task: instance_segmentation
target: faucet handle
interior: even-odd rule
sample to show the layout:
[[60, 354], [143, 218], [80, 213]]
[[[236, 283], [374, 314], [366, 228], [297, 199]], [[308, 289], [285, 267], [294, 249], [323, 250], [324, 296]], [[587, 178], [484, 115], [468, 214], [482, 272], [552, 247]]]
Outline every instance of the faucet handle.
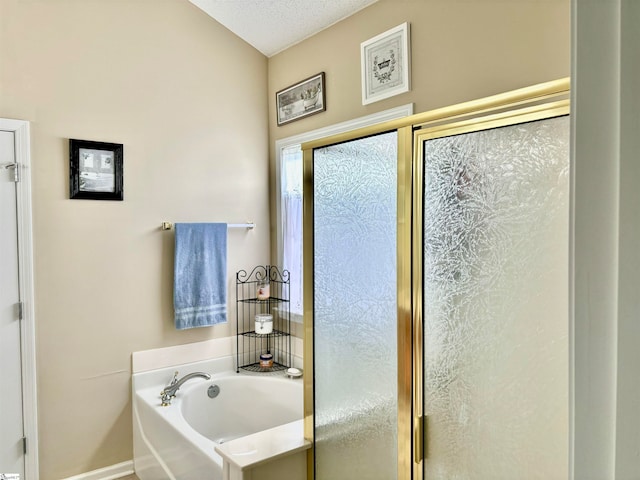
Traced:
[[168, 394], [163, 390], [160, 394], [161, 400], [161, 406], [170, 406], [171, 404], [171, 399], [175, 397], [175, 395], [172, 396]]
[[171, 403], [171, 399], [175, 398], [176, 394], [177, 388], [175, 387], [178, 382], [178, 376], [179, 372], [175, 370], [173, 378], [169, 384], [160, 392], [162, 402], [162, 406], [169, 406]]

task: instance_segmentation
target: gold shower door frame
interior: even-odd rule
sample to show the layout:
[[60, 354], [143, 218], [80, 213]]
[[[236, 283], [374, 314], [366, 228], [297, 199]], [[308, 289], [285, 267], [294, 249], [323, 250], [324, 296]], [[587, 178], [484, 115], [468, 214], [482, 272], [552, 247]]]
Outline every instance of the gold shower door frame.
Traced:
[[[302, 144], [304, 163], [303, 225], [304, 315], [304, 430], [306, 439], [314, 442], [314, 377], [313, 372], [314, 352], [313, 231], [313, 150], [386, 132], [397, 131], [398, 144], [397, 213], [397, 280], [398, 404], [398, 480], [422, 480], [426, 432], [426, 421], [423, 415], [423, 322], [422, 314], [423, 232], [423, 141], [436, 138], [494, 128], [569, 114], [569, 77], [485, 98], [426, 112]], [[307, 459], [307, 479], [314, 480], [314, 449], [310, 448]]]

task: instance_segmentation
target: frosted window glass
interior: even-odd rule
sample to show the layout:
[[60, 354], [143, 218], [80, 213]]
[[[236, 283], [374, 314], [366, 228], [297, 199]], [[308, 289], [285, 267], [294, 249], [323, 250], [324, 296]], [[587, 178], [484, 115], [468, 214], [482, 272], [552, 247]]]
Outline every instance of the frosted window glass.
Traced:
[[303, 198], [302, 189], [303, 173], [302, 169], [303, 161], [300, 145], [287, 146], [281, 150], [281, 195], [280, 199], [281, 219], [280, 230], [282, 237], [281, 250], [282, 268], [290, 272], [290, 308], [294, 318], [296, 319], [303, 314], [303, 289], [302, 285], [303, 273], [303, 248], [302, 244], [303, 234]]
[[507, 127], [424, 141], [424, 293], [425, 413], [428, 417], [427, 454], [424, 479], [554, 480], [568, 478], [568, 261], [569, 117], [561, 117]]
[[396, 259], [397, 136], [395, 132], [314, 150], [314, 341], [316, 472], [316, 480], [369, 479], [391, 480], [397, 478], [397, 344]]

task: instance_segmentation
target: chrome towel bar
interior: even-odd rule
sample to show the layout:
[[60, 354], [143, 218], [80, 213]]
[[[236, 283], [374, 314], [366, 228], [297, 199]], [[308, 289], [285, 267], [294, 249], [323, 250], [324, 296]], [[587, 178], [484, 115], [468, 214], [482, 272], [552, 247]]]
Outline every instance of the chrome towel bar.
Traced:
[[[228, 229], [229, 228], [245, 228], [249, 230], [253, 229], [255, 226], [255, 224], [250, 222], [248, 223], [227, 224]], [[166, 222], [162, 222], [161, 227], [162, 230], [172, 230], [174, 226], [172, 222], [168, 222], [164, 221]]]

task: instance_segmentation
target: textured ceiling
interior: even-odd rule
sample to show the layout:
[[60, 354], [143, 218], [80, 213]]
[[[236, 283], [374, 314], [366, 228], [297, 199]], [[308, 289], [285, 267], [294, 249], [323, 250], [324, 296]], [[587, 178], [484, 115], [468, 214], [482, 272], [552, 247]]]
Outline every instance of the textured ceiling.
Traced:
[[189, 0], [220, 23], [260, 51], [269, 57], [307, 38], [378, 0]]

